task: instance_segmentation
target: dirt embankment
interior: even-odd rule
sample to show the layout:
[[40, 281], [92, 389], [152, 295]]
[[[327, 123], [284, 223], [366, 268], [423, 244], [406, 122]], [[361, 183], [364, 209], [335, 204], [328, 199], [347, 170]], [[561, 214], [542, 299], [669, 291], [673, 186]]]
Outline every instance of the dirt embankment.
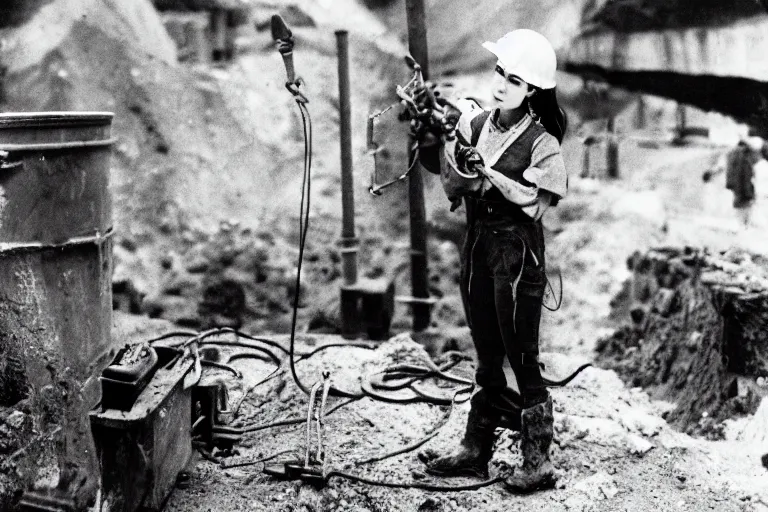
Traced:
[[677, 407], [669, 413], [667, 420], [679, 429], [721, 438], [724, 434], [723, 419], [753, 413], [768, 390], [759, 386], [768, 378], [766, 340], [768, 324], [768, 283], [764, 258], [737, 251], [714, 255], [691, 249], [666, 248], [653, 250], [644, 254], [636, 253], [627, 261], [633, 275], [613, 304], [616, 319], [631, 318], [631, 323], [597, 343], [598, 363], [618, 372], [630, 385], [648, 388], [655, 397], [676, 403]]

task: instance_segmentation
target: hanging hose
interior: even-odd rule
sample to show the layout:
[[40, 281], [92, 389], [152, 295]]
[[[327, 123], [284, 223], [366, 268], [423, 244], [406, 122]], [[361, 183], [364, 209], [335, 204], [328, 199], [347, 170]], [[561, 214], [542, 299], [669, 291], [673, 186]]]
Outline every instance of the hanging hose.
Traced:
[[[305, 394], [309, 395], [310, 391], [301, 381], [297, 374], [295, 366], [295, 337], [299, 304], [301, 288], [301, 273], [304, 253], [309, 224], [311, 185], [312, 141], [312, 131], [311, 118], [305, 105], [298, 97], [296, 101], [301, 113], [305, 145], [304, 150], [304, 170], [302, 179], [300, 212], [299, 219], [299, 249], [295, 287], [292, 310], [289, 352], [289, 363], [292, 378], [299, 389]], [[332, 396], [357, 397], [357, 396], [332, 388], [331, 392]]]

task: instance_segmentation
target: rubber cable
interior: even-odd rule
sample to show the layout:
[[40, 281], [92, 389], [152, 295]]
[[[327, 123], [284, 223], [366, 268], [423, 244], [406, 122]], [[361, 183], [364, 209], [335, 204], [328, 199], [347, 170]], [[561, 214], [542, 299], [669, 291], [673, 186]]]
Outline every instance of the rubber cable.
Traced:
[[[306, 416], [294, 417], [276, 421], [269, 423], [260, 425], [241, 427], [243, 428], [238, 429], [240, 433], [249, 433], [258, 431], [279, 426], [287, 426], [306, 422]], [[360, 397], [354, 397], [345, 401], [338, 403], [326, 412], [326, 416], [329, 415], [347, 405], [360, 399]]]
[[477, 490], [504, 481], [504, 477], [499, 476], [479, 482], [471, 484], [464, 484], [444, 485], [413, 481], [406, 482], [379, 480], [369, 478], [349, 473], [344, 471], [333, 470], [326, 474], [326, 479], [333, 477], [337, 477], [344, 478], [351, 481], [376, 486], [393, 488], [416, 489], [439, 492], [451, 492], [468, 491]]

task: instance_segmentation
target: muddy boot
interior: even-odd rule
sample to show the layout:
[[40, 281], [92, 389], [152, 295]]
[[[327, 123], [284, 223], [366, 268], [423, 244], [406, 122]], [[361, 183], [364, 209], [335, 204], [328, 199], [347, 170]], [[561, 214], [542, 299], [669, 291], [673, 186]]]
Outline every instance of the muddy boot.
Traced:
[[518, 493], [525, 493], [554, 487], [556, 480], [554, 469], [549, 457], [549, 450], [553, 437], [553, 409], [552, 400], [549, 396], [545, 402], [523, 409], [521, 417], [521, 449], [524, 461], [520, 468], [516, 468], [513, 474], [505, 480], [506, 487], [511, 491]]
[[422, 452], [418, 457], [425, 463], [427, 473], [440, 476], [476, 476], [482, 478], [488, 478], [488, 465], [493, 453], [493, 447], [495, 440], [494, 431], [500, 421], [499, 414], [490, 404], [487, 396], [481, 389], [472, 399], [465, 434], [459, 446], [451, 454], [440, 456], [432, 451]]
[[492, 407], [498, 411], [500, 415], [498, 427], [518, 432], [521, 430], [521, 421], [522, 399], [517, 392], [509, 388], [506, 388], [497, 395], [491, 398], [490, 402]]

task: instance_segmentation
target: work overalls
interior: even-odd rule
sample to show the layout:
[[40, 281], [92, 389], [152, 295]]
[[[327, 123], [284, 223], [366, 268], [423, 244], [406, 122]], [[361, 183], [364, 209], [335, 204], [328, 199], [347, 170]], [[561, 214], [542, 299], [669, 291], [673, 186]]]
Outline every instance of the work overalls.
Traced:
[[[462, 253], [461, 293], [468, 323], [470, 327], [478, 358], [476, 381], [491, 402], [499, 403], [498, 397], [505, 392], [507, 384], [502, 368], [504, 357], [507, 357], [515, 374], [522, 400], [521, 407], [528, 407], [546, 401], [548, 394], [543, 382], [538, 362], [539, 344], [539, 327], [543, 299], [547, 282], [545, 270], [545, 248], [542, 224], [525, 214], [520, 207], [506, 200], [497, 189], [491, 189], [481, 196], [465, 197], [467, 220], [467, 232]], [[532, 142], [545, 131], [538, 123], [531, 122], [529, 126], [509, 147], [491, 168], [525, 185], [532, 186], [521, 175], [530, 166]], [[472, 144], [476, 145], [479, 135], [488, 117], [487, 113], [473, 120]]]

